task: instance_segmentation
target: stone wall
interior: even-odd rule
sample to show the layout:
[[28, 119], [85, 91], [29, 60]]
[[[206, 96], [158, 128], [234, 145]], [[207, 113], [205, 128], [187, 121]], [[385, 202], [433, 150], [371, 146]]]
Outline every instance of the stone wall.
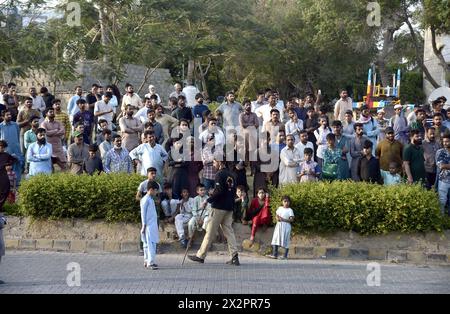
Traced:
[[[78, 79], [74, 81], [63, 82], [56, 85], [56, 96], [63, 101], [63, 107], [66, 107], [68, 101], [74, 93], [74, 87], [80, 85], [86, 93], [89, 91], [92, 84], [95, 83], [105, 86], [111, 83], [99, 77], [98, 70], [98, 64], [94, 61], [82, 61], [77, 66]], [[163, 102], [168, 102], [168, 96], [173, 90], [173, 80], [168, 69], [158, 68], [152, 74], [148, 76], [139, 95], [142, 97], [148, 92], [148, 87], [150, 84], [154, 85]], [[130, 83], [134, 86], [136, 93], [144, 80], [147, 68], [143, 66], [131, 64], [125, 64], [125, 71], [126, 75], [118, 85], [122, 95], [125, 93], [125, 84]], [[34, 73], [34, 78], [30, 77], [24, 79], [18, 78], [13, 80], [17, 85], [18, 94], [27, 95], [29, 88], [33, 86], [39, 88], [46, 85], [53, 94], [53, 84], [50, 80], [50, 76], [45, 73]], [[152, 68], [149, 73], [153, 71]]]
[[[294, 236], [291, 240], [290, 249], [290, 257], [312, 259], [338, 259], [383, 260], [401, 262], [405, 261], [417, 263], [450, 263], [450, 230], [442, 233], [432, 232], [426, 233], [406, 234], [397, 232], [385, 235], [367, 236], [362, 236], [352, 232], [338, 232], [326, 235], [312, 234], [302, 234]], [[83, 252], [137, 252], [139, 245], [139, 236], [140, 224], [118, 223], [110, 224], [103, 221], [89, 221], [82, 219], [63, 219], [55, 221], [39, 220], [32, 220], [28, 218], [8, 217], [8, 223], [3, 231], [7, 247], [11, 249], [30, 249]], [[255, 243], [251, 245], [248, 241], [252, 227], [238, 223], [233, 225], [239, 250], [261, 254], [270, 253], [270, 245], [273, 233], [273, 228], [259, 229], [256, 235]], [[161, 244], [165, 250], [180, 253], [184, 252], [176, 239], [176, 232], [174, 226], [170, 224], [160, 224], [160, 231]], [[199, 247], [204, 235], [204, 232], [197, 234], [191, 252]], [[227, 246], [223, 243], [214, 243], [213, 250], [227, 251]]]

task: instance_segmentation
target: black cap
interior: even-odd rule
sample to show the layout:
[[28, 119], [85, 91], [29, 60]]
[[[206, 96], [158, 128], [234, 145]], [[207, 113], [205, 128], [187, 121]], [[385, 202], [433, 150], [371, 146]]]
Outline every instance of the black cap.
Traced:
[[395, 133], [394, 129], [391, 127], [386, 127], [385, 132], [385, 134], [394, 133]]

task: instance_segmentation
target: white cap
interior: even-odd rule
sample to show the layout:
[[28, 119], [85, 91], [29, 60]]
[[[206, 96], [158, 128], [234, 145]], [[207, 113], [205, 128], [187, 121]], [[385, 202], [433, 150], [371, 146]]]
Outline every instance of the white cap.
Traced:
[[149, 87], [149, 90], [153, 88], [155, 88], [155, 86], [153, 85], [149, 85], [148, 89]]
[[377, 113], [383, 112], [384, 114], [385, 112], [384, 108], [381, 108], [377, 110]]
[[398, 109], [402, 109], [403, 108], [402, 105], [397, 104], [397, 105], [394, 106], [394, 110]]

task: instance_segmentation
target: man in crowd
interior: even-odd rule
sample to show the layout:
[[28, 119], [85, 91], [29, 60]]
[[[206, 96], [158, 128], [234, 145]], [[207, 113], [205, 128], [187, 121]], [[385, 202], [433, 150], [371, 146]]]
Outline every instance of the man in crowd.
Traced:
[[346, 112], [353, 109], [353, 103], [352, 98], [348, 97], [348, 93], [347, 91], [342, 89], [340, 95], [340, 99], [336, 102], [334, 112], [334, 116], [335, 120], [340, 120], [343, 124], [345, 120], [345, 116]]
[[122, 133], [123, 146], [129, 151], [131, 151], [139, 145], [140, 141], [139, 137], [142, 130], [142, 125], [139, 119], [133, 117], [134, 111], [134, 107], [131, 105], [125, 105], [125, 116], [121, 117], [119, 120], [120, 129]]
[[131, 159], [129, 153], [127, 149], [122, 147], [122, 139], [120, 135], [115, 135], [113, 138], [113, 148], [106, 152], [104, 159], [103, 166], [105, 173], [126, 173], [131, 174], [133, 169]]
[[203, 96], [201, 93], [197, 93], [195, 96], [196, 103], [192, 109], [193, 114], [194, 118], [202, 119], [202, 122], [204, 122], [203, 119], [203, 112], [207, 111], [208, 110], [208, 106], [205, 105]]
[[86, 100], [82, 99], [77, 100], [77, 102], [79, 110], [80, 111], [76, 113], [73, 118], [73, 126], [76, 126], [77, 124], [81, 124], [84, 126], [83, 137], [84, 143], [88, 144], [89, 145], [91, 143], [92, 131], [94, 124], [94, 116], [91, 111], [87, 110], [87, 104]]
[[86, 101], [85, 97], [82, 96], [83, 91], [81, 86], [77, 86], [75, 89], [75, 92], [76, 94], [70, 98], [67, 108], [67, 110], [71, 124], [73, 125], [73, 118], [75, 115], [75, 114], [79, 112], [78, 100], [82, 99], [85, 101]]
[[441, 148], [440, 142], [436, 141], [436, 131], [434, 127], [429, 127], [426, 132], [426, 137], [422, 144], [424, 152], [424, 157], [426, 176], [426, 187], [429, 191], [435, 185], [436, 179], [436, 155], [437, 151]]
[[162, 177], [164, 164], [168, 160], [168, 155], [162, 146], [156, 143], [156, 138], [154, 133], [149, 131], [145, 131], [144, 136], [147, 143], [143, 143], [131, 151], [129, 155], [130, 155], [131, 159], [141, 164], [141, 175], [146, 176], [146, 169], [153, 167], [157, 169], [158, 177], [159, 182], [163, 182], [164, 178]]
[[186, 97], [182, 95], [181, 95], [179, 96], [178, 97], [178, 108], [177, 108], [173, 111], [171, 115], [178, 120], [184, 119], [188, 121], [190, 125], [193, 120], [193, 114], [191, 108], [187, 107], [186, 106]]
[[20, 128], [20, 146], [23, 154], [25, 152], [23, 140], [25, 132], [29, 130], [31, 128], [30, 119], [32, 117], [36, 116], [40, 118], [42, 117], [42, 115], [40, 111], [32, 108], [33, 104], [33, 100], [30, 98], [26, 98], [25, 103], [25, 105], [23, 109], [19, 111], [17, 118], [17, 122]]
[[40, 174], [52, 174], [52, 145], [46, 142], [46, 130], [43, 128], [37, 128], [37, 141], [29, 146], [27, 153], [27, 161], [30, 163], [29, 176], [34, 176]]
[[[436, 155], [436, 161], [438, 172], [438, 185], [439, 199], [441, 207], [441, 213], [444, 214], [448, 203], [448, 199], [450, 187], [450, 134], [445, 134], [442, 139], [443, 144], [443, 148], [439, 150]], [[449, 213], [450, 216], [450, 210]]]
[[361, 181], [365, 182], [382, 184], [381, 174], [380, 171], [380, 167], [378, 159], [374, 157], [372, 152], [373, 144], [370, 140], [366, 140], [363, 145], [363, 153], [364, 157], [359, 159], [358, 170], [358, 174], [361, 179]]
[[20, 146], [20, 135], [19, 126], [16, 122], [12, 121], [12, 112], [8, 109], [3, 112], [3, 121], [0, 125], [0, 140], [5, 140], [8, 144], [5, 151], [17, 159], [18, 160], [14, 163], [13, 170], [16, 173], [17, 179], [16, 185], [19, 186], [23, 170], [24, 160]]
[[112, 142], [111, 142], [113, 137], [112, 132], [112, 131], [108, 129], [104, 129], [102, 132], [103, 138], [104, 139], [99, 145], [99, 149], [101, 158], [104, 162], [104, 159], [106, 155], [107, 152], [113, 148]]
[[134, 86], [128, 83], [125, 85], [126, 93], [122, 99], [122, 103], [121, 108], [122, 112], [125, 112], [126, 108], [127, 105], [131, 105], [134, 109], [139, 109], [143, 107], [143, 104], [141, 99], [139, 95], [134, 92]]
[[55, 120], [61, 123], [64, 128], [65, 132], [63, 140], [63, 146], [67, 146], [70, 139], [70, 136], [72, 128], [70, 121], [69, 115], [61, 110], [61, 100], [56, 98], [53, 102], [53, 107], [55, 115]]
[[32, 100], [32, 108], [39, 111], [41, 114], [45, 111], [46, 107], [46, 105], [43, 98], [37, 94], [36, 88], [34, 87], [32, 87], [29, 89], [30, 97]]
[[240, 265], [238, 256], [238, 252], [235, 235], [232, 227], [233, 217], [234, 202], [236, 194], [236, 187], [234, 175], [226, 168], [226, 162], [224, 156], [216, 156], [214, 160], [214, 166], [218, 171], [215, 178], [215, 189], [213, 195], [206, 202], [211, 203], [212, 217], [208, 224], [205, 236], [201, 246], [196, 255], [189, 255], [188, 258], [199, 263], [203, 263], [211, 244], [216, 237], [219, 226], [221, 226], [225, 237], [226, 237], [231, 258], [226, 264], [238, 266]]
[[262, 106], [255, 110], [256, 115], [263, 120], [263, 125], [271, 120], [272, 116], [271, 112], [273, 111], [271, 110], [277, 109], [279, 113], [284, 112], [284, 107], [277, 103], [277, 100], [276, 96], [270, 93], [268, 96], [268, 103]]
[[295, 146], [297, 149], [299, 153], [299, 163], [304, 161], [304, 152], [305, 148], [311, 148], [313, 152], [312, 154], [314, 157], [314, 147], [313, 143], [308, 141], [308, 134], [306, 130], [302, 130], [301, 132], [300, 130], [299, 138], [300, 140]]
[[407, 177], [408, 183], [412, 184], [415, 183], [419, 183], [424, 184], [426, 180], [426, 173], [424, 159], [424, 151], [422, 145], [422, 138], [418, 130], [410, 130], [410, 136], [411, 144], [407, 145], [404, 149], [403, 156], [403, 163], [404, 167]]
[[103, 99], [95, 103], [93, 113], [94, 111], [94, 116], [98, 119], [102, 119], [106, 121], [108, 129], [112, 130], [113, 128], [112, 122], [113, 120], [114, 115], [114, 111], [110, 103], [110, 101], [113, 95], [109, 92], [108, 92], [103, 95]]
[[295, 143], [295, 139], [293, 135], [287, 135], [286, 138], [287, 146], [281, 150], [280, 160], [279, 175], [279, 184], [282, 185], [297, 182], [297, 169], [301, 158], [300, 154], [298, 150], [294, 145]]
[[236, 128], [239, 124], [239, 116], [242, 110], [241, 104], [235, 101], [235, 96], [234, 92], [230, 91], [226, 95], [226, 101], [219, 106], [216, 110], [216, 112], [220, 112], [223, 118], [223, 129], [227, 132], [228, 127], [232, 128]]
[[399, 165], [403, 163], [402, 157], [403, 159], [403, 145], [397, 140], [395, 140], [395, 133], [393, 127], [387, 127], [385, 130], [385, 139], [380, 142], [377, 146], [375, 155], [379, 159], [380, 165], [381, 170], [389, 171], [389, 166], [392, 161]]
[[62, 143], [64, 138], [65, 132], [64, 126], [59, 122], [55, 120], [55, 111], [53, 108], [47, 109], [46, 118], [43, 123], [42, 121], [41, 128], [45, 128], [47, 137], [48, 143], [52, 145], [52, 164], [56, 163], [60, 168], [63, 172], [66, 168], [66, 164], [67, 160], [66, 156], [66, 152], [64, 151]]
[[40, 91], [42, 99], [43, 99], [45, 104], [47, 110], [53, 106], [53, 102], [55, 99], [54, 95], [53, 95], [49, 92], [47, 87], [41, 87]]
[[74, 143], [68, 147], [68, 157], [69, 169], [72, 174], [80, 175], [83, 173], [84, 165], [86, 161], [89, 157], [89, 145], [84, 142], [83, 137], [83, 133], [78, 131], [73, 132], [74, 139]]

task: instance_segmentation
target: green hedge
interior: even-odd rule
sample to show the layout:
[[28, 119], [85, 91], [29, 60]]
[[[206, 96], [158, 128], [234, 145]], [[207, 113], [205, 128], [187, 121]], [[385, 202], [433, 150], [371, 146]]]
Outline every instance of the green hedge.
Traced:
[[104, 219], [109, 222], [138, 222], [140, 217], [139, 204], [135, 199], [138, 184], [146, 179], [139, 175], [115, 174], [95, 176], [83, 175], [79, 176], [66, 173], [50, 175], [39, 175], [22, 182], [19, 191], [19, 206], [21, 214], [37, 218], [47, 218], [51, 219], [66, 218]]
[[428, 191], [417, 185], [409, 185], [383, 186], [364, 183], [358, 183], [346, 181], [342, 182], [331, 182], [307, 183], [286, 185], [279, 189], [271, 188], [271, 208], [275, 222], [275, 211], [281, 204], [281, 197], [286, 194], [292, 198], [291, 208], [294, 210], [295, 218], [292, 229], [295, 233], [308, 231], [315, 232], [353, 231], [363, 234], [383, 234], [391, 231], [412, 232], [435, 230], [440, 231], [447, 225], [446, 219], [441, 216], [437, 194], [432, 191]]

